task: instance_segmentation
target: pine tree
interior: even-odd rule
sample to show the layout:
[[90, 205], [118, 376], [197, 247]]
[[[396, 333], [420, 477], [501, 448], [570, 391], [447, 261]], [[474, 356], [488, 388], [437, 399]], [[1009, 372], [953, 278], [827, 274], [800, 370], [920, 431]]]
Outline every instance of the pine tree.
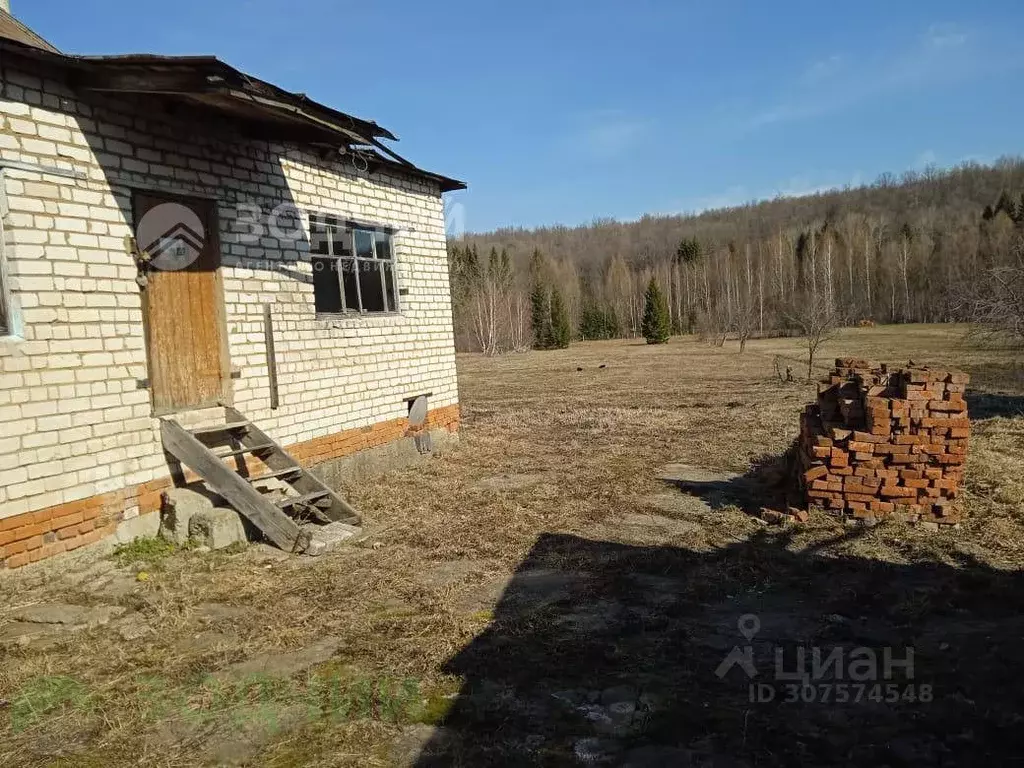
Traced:
[[618, 325], [614, 311], [609, 307], [603, 307], [601, 303], [595, 300], [589, 300], [584, 303], [581, 311], [580, 336], [585, 340], [604, 340], [618, 337]]
[[1001, 212], [1005, 213], [1010, 219], [1015, 220], [1017, 213], [1015, 204], [1005, 190], [1000, 193], [994, 212], [996, 215]]
[[546, 273], [544, 259], [539, 250], [535, 250], [532, 256], [530, 264], [530, 270], [532, 285], [530, 297], [531, 305], [531, 316], [534, 340], [533, 348], [538, 350], [551, 348], [552, 340], [551, 309], [551, 295], [550, 290], [546, 283]]
[[580, 326], [580, 335], [583, 340], [596, 340], [605, 338], [604, 333], [603, 315], [599, 307], [593, 302], [588, 301], [583, 304], [581, 311]]
[[534, 339], [533, 348], [538, 350], [550, 348], [552, 343], [552, 335], [550, 301], [550, 294], [547, 288], [539, 278], [535, 278], [530, 296], [531, 304], [531, 315]]
[[693, 237], [688, 239], [683, 239], [677, 249], [677, 257], [678, 261], [684, 264], [692, 264], [700, 261], [702, 249], [701, 245], [697, 238]]
[[671, 332], [670, 319], [667, 304], [656, 280], [652, 278], [648, 286], [645, 297], [645, 310], [642, 325], [642, 332], [648, 344], [662, 344], [668, 342]]
[[568, 348], [571, 340], [571, 327], [569, 317], [560, 292], [556, 287], [551, 291], [550, 312], [550, 321], [551, 327], [550, 348], [562, 349]]

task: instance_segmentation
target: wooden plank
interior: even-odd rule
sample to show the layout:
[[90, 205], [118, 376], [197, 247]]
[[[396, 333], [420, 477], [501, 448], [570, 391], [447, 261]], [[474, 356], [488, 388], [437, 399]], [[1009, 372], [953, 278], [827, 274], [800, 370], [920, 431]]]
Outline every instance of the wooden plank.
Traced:
[[325, 490], [299, 496], [286, 498], [276, 502], [278, 507], [285, 508], [301, 504], [312, 503], [319, 499], [326, 499], [330, 500], [330, 492]]
[[165, 449], [186, 466], [193, 470], [209, 484], [213, 490], [223, 496], [237, 511], [248, 519], [276, 545], [287, 552], [300, 551], [305, 547], [298, 525], [273, 504], [262, 496], [242, 477], [225, 465], [216, 455], [173, 420], [165, 419], [161, 421], [161, 434]]
[[[304, 494], [325, 491], [329, 492], [332, 502], [331, 507], [322, 511], [333, 521], [356, 525], [361, 523], [360, 513], [304, 468], [303, 473], [289, 484], [300, 494]], [[259, 459], [272, 470], [285, 469], [302, 465], [282, 449], [278, 450]], [[255, 425], [240, 439], [243, 445], [255, 445], [266, 442], [272, 442], [271, 438], [263, 432]], [[230, 407], [225, 407], [225, 413], [228, 420], [241, 420], [245, 418], [240, 412]]]
[[223, 424], [189, 429], [190, 433], [197, 437], [201, 436], [232, 432], [247, 428], [251, 426], [251, 422], [246, 421]]
[[271, 304], [264, 304], [264, 316], [265, 338], [268, 369], [268, 379], [270, 391], [270, 406], [271, 410], [279, 409], [279, 396], [276, 357]]
[[279, 450], [276, 444], [271, 441], [267, 441], [262, 443], [245, 446], [225, 452], [220, 451], [213, 453], [217, 458], [222, 459], [230, 458], [251, 453], [255, 454], [261, 452], [272, 450]]
[[305, 471], [299, 466], [293, 467], [281, 470], [273, 471], [257, 477], [250, 477], [246, 478], [251, 485], [261, 481], [286, 477], [290, 475], [300, 474]]

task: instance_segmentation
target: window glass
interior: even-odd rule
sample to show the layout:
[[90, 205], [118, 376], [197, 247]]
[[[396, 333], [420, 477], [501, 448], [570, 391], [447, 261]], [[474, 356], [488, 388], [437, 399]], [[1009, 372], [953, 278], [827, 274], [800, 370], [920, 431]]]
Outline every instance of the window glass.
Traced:
[[356, 256], [363, 258], [373, 258], [373, 233], [365, 230], [355, 230], [355, 244]]
[[359, 305], [357, 284], [356, 261], [349, 259], [341, 262], [342, 277], [347, 311], [359, 311]]
[[385, 303], [381, 275], [383, 264], [371, 261], [358, 262], [359, 274], [359, 281], [362, 299], [363, 312], [383, 312], [388, 310]]
[[310, 252], [314, 254], [329, 255], [329, 247], [328, 242], [330, 238], [329, 228], [326, 224], [319, 220], [311, 218], [310, 227]]
[[322, 313], [335, 313], [342, 312], [341, 295], [338, 272], [338, 261], [334, 259], [313, 257], [312, 261], [313, 273], [315, 307], [316, 311]]
[[352, 248], [352, 231], [345, 228], [334, 227], [332, 230], [332, 239], [333, 255], [340, 257], [350, 257], [353, 255]]
[[389, 233], [378, 231], [374, 233], [375, 249], [376, 258], [381, 259], [391, 259], [391, 237]]
[[385, 262], [383, 265], [386, 289], [386, 298], [388, 302], [388, 307], [389, 311], [398, 311], [398, 306], [395, 287], [395, 283], [394, 266], [392, 262]]

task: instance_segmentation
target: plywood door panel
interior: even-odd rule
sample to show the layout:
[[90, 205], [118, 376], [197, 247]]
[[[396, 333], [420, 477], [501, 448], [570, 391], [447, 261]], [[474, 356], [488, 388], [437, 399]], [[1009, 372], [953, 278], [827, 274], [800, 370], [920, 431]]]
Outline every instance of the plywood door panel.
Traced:
[[155, 413], [165, 413], [214, 405], [226, 399], [230, 382], [226, 357], [225, 329], [215, 206], [214, 202], [136, 193], [134, 200], [134, 213], [137, 224], [153, 207], [170, 202], [186, 206], [196, 213], [203, 225], [204, 242], [199, 257], [186, 268], [178, 270], [149, 269], [143, 304], [145, 315], [150, 388]]

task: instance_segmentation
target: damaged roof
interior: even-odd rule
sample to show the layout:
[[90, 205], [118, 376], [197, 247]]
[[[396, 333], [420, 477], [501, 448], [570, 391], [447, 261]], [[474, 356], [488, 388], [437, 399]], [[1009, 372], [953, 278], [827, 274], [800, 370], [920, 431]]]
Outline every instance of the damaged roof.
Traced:
[[55, 53], [59, 53], [57, 48], [15, 18], [8, 12], [0, 7], [0, 37], [18, 42], [28, 46]]
[[70, 85], [77, 90], [100, 92], [146, 94], [229, 115], [243, 124], [255, 138], [304, 143], [351, 154], [372, 171], [378, 166], [437, 182], [442, 192], [467, 188], [464, 182], [419, 168], [383, 144], [381, 140], [397, 141], [397, 137], [373, 121], [364, 120], [320, 104], [301, 93], [290, 92], [240, 71], [212, 56], [166, 56], [147, 54], [100, 56], [78, 56], [64, 54], [9, 15], [0, 10], [0, 51], [50, 63], [67, 70]]

